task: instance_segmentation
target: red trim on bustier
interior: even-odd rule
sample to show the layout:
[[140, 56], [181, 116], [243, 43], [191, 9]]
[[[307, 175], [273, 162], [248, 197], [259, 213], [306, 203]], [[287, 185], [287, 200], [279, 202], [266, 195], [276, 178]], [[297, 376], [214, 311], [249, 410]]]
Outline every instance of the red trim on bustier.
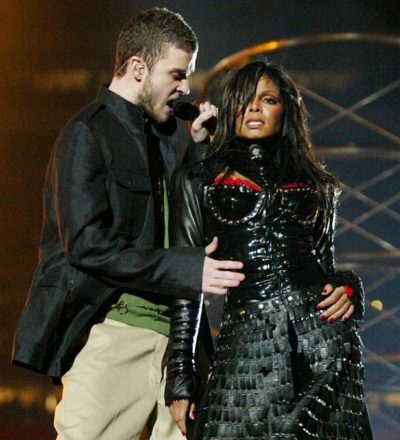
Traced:
[[247, 187], [252, 190], [259, 192], [261, 191], [261, 187], [253, 182], [247, 179], [239, 178], [225, 177], [221, 176], [216, 178], [215, 179], [213, 183], [215, 185], [221, 185], [219, 184], [237, 186], [243, 185]]
[[[242, 178], [226, 177], [221, 176], [214, 179], [213, 185], [221, 185], [219, 184], [237, 186], [243, 185], [254, 191], [260, 192], [262, 189], [260, 186], [251, 181], [247, 179]], [[282, 184], [281, 189], [305, 188], [310, 188], [309, 184], [301, 182], [290, 182]]]

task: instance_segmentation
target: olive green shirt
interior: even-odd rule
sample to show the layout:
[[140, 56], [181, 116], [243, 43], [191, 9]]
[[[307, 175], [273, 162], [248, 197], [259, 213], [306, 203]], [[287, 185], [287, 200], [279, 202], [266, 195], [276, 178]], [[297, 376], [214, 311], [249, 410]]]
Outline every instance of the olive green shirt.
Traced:
[[[106, 318], [121, 322], [129, 325], [152, 330], [169, 337], [170, 319], [169, 307], [164, 304], [158, 304], [145, 299], [146, 295], [140, 296], [127, 293], [122, 293], [117, 302], [113, 304], [106, 316]], [[165, 179], [164, 182], [163, 200], [164, 226], [164, 247], [169, 248], [168, 225], [168, 199]]]

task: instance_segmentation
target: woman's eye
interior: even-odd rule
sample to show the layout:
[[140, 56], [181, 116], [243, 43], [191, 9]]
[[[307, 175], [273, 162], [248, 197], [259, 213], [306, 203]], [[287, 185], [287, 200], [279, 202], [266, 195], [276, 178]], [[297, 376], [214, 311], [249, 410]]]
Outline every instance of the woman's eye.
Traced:
[[269, 104], [273, 105], [277, 103], [277, 100], [275, 98], [269, 97], [265, 97], [263, 101], [268, 104]]

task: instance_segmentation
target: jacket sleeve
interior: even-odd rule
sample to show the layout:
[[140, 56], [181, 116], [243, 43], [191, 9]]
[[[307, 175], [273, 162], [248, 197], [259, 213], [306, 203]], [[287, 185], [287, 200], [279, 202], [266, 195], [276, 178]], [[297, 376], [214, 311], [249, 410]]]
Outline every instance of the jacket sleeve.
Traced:
[[86, 123], [77, 121], [69, 124], [59, 138], [49, 164], [47, 179], [47, 187], [53, 191], [55, 218], [51, 220], [56, 222], [66, 257], [72, 266], [111, 285], [127, 289], [133, 289], [171, 296], [194, 299], [199, 298], [204, 257], [204, 249], [199, 247], [160, 249], [135, 247], [122, 233], [109, 227], [108, 219], [112, 216], [107, 188], [108, 169], [105, 164], [105, 155], [95, 137]]
[[[193, 401], [197, 399], [198, 377], [195, 366], [195, 349], [200, 325], [203, 302], [203, 297], [196, 301], [184, 299], [174, 300], [172, 304], [170, 339], [167, 354], [167, 376], [165, 394], [165, 402], [168, 406], [173, 400], [186, 399]], [[176, 173], [174, 177], [173, 193], [171, 206], [173, 207], [170, 222], [170, 237], [172, 245], [183, 246], [204, 246], [202, 213], [201, 208], [201, 190], [200, 183], [197, 183], [189, 178], [190, 173], [189, 169], [185, 168]]]
[[353, 289], [354, 294], [351, 300], [355, 307], [355, 311], [352, 317], [355, 320], [363, 320], [365, 309], [365, 295], [363, 285], [359, 276], [353, 271], [337, 271], [335, 267], [335, 255], [334, 240], [336, 224], [336, 217], [338, 201], [340, 192], [338, 188], [332, 186], [327, 188], [328, 207], [325, 219], [321, 212], [318, 218], [314, 230], [315, 253], [327, 276], [327, 282], [333, 285], [334, 287], [347, 285]]

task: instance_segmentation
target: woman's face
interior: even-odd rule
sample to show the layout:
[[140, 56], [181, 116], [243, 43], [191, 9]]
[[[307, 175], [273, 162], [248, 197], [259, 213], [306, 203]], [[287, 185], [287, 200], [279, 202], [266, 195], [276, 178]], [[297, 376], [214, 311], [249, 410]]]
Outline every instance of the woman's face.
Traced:
[[280, 95], [279, 87], [267, 77], [262, 77], [258, 82], [255, 96], [248, 106], [243, 117], [239, 111], [236, 118], [236, 135], [244, 138], [253, 139], [259, 139], [274, 135], [279, 132], [281, 125], [281, 119], [283, 112], [283, 104]]

